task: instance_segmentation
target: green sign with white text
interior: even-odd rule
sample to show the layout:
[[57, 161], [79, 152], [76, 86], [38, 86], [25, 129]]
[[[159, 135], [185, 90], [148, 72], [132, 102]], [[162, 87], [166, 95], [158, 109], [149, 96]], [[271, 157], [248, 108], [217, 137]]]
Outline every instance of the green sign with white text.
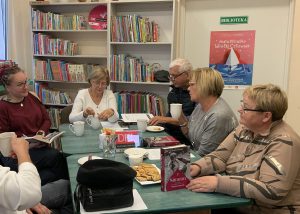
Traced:
[[248, 16], [235, 16], [233, 17], [220, 17], [220, 24], [223, 25], [241, 24], [248, 24]]

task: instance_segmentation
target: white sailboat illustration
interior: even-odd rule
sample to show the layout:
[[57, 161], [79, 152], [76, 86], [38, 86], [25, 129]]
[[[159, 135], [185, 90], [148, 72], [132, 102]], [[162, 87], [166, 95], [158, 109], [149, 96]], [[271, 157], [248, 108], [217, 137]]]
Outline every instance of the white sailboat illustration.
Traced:
[[226, 61], [225, 65], [227, 65], [229, 69], [230, 72], [231, 70], [231, 72], [235, 70], [238, 66], [239, 62], [239, 60], [233, 48], [231, 48], [230, 51], [229, 55]]

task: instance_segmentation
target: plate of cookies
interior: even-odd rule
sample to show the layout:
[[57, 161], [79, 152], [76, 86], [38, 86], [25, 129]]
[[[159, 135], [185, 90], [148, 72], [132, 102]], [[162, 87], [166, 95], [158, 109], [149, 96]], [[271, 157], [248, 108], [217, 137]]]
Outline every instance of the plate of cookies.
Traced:
[[136, 166], [131, 167], [137, 172], [136, 178], [135, 176], [136, 181], [142, 185], [149, 185], [154, 184], [161, 183], [161, 174], [160, 169], [154, 164], [142, 163], [137, 166]]
[[147, 126], [146, 130], [150, 132], [159, 132], [164, 131], [164, 127], [160, 126]]

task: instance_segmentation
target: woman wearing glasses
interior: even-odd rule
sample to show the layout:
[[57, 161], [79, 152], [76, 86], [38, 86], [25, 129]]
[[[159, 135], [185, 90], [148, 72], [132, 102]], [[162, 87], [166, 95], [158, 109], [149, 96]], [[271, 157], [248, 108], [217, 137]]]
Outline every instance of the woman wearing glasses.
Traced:
[[[40, 132], [47, 134], [51, 125], [51, 122], [48, 114], [45, 108], [36, 95], [29, 91], [27, 81], [27, 76], [25, 72], [17, 66], [9, 66], [0, 68], [0, 80], [6, 90], [7, 94], [1, 97], [0, 102], [0, 133], [7, 132], [15, 132], [18, 137], [27, 136], [33, 136]], [[57, 150], [47, 146], [47, 144], [41, 143], [31, 143], [29, 152], [32, 160], [37, 168], [41, 178], [42, 185], [60, 179], [68, 179], [68, 174], [65, 160], [62, 154]], [[0, 157], [5, 166], [9, 166], [12, 170], [17, 171], [17, 160], [7, 157]]]
[[209, 68], [199, 68], [192, 71], [190, 77], [189, 87], [188, 89], [192, 100], [198, 104], [191, 115], [189, 120], [182, 115], [179, 119], [181, 126], [182, 132], [188, 136], [193, 145], [195, 151], [201, 156], [203, 156], [215, 150], [226, 137], [237, 125], [237, 120], [235, 115], [225, 100], [220, 97], [224, 87], [224, 83], [221, 74], [216, 70]]
[[119, 117], [117, 110], [117, 106], [115, 96], [111, 90], [106, 89], [110, 82], [110, 79], [107, 68], [101, 67], [97, 69], [90, 73], [87, 80], [91, 86], [87, 89], [83, 89], [79, 91], [74, 101], [74, 102], [71, 114], [69, 115], [69, 119], [71, 123], [77, 121], [83, 121], [90, 115], [96, 116], [101, 120], [107, 120], [110, 122], [116, 122]]
[[[288, 103], [286, 95], [279, 87], [272, 84], [265, 85], [258, 85], [249, 87], [244, 91], [242, 104], [239, 110], [240, 116], [240, 125], [222, 143], [216, 150], [198, 161], [192, 164], [190, 170], [191, 174], [194, 178], [187, 186], [189, 190], [196, 192], [218, 192], [239, 197], [251, 198], [256, 201], [250, 206], [241, 208], [238, 213], [272, 213], [276, 214], [293, 213], [300, 213], [300, 201], [299, 197], [300, 193], [300, 136], [288, 125], [282, 119], [288, 107]], [[217, 173], [224, 173], [223, 177]], [[230, 213], [236, 213], [232, 211], [227, 211]], [[213, 176], [208, 175], [218, 174]]]

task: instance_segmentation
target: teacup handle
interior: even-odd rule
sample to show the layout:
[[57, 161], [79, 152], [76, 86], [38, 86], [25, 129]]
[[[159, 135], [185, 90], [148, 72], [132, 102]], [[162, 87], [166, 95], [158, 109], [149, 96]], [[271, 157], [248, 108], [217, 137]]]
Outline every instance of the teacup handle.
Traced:
[[90, 126], [92, 126], [91, 121], [91, 119], [92, 121], [91, 116], [88, 116], [86, 119], [87, 124]]
[[69, 124], [69, 128], [71, 132], [75, 134], [75, 132], [73, 124]]

